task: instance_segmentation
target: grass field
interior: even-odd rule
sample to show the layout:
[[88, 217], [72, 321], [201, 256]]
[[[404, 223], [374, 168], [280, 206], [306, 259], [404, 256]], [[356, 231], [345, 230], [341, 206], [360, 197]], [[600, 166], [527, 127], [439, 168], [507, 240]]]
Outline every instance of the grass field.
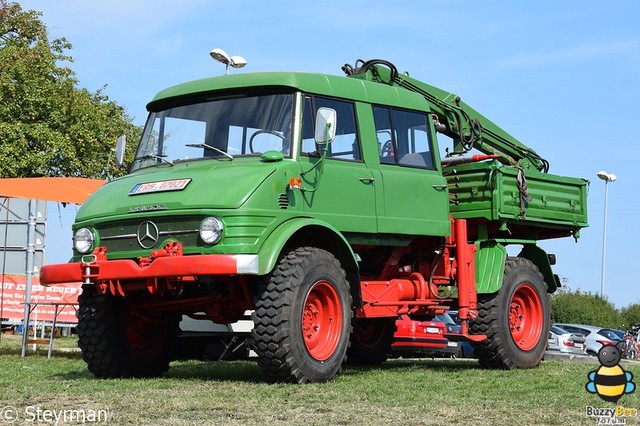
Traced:
[[[587, 373], [600, 365], [594, 360], [594, 364], [546, 361], [537, 369], [506, 371], [480, 369], [475, 360], [392, 360], [376, 369], [347, 368], [336, 380], [329, 383], [308, 385], [270, 384], [265, 381], [257, 365], [251, 361], [219, 362], [186, 361], [173, 363], [168, 373], [160, 379], [139, 379], [98, 380], [91, 375], [77, 352], [55, 352], [52, 359], [46, 359], [46, 349], [21, 359], [14, 335], [14, 340], [4, 338], [0, 344], [0, 410], [8, 406], [14, 407], [19, 416], [17, 424], [23, 424], [35, 410], [107, 410], [107, 425], [264, 425], [268, 424], [329, 425], [595, 425], [597, 420], [585, 416], [585, 407], [615, 407], [586, 392]], [[640, 408], [640, 391], [622, 397], [618, 404], [628, 408]], [[625, 368], [640, 379], [639, 363]], [[626, 424], [640, 424], [640, 417], [625, 417]], [[71, 346], [66, 342], [56, 340], [56, 346]], [[56, 424], [53, 420], [42, 424]]]

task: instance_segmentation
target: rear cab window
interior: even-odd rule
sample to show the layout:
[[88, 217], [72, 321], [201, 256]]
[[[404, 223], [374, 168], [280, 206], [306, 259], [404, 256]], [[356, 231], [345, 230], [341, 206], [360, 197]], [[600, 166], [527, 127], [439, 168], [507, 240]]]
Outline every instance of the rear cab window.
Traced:
[[423, 113], [381, 106], [374, 106], [373, 109], [379, 155], [381, 164], [389, 164], [402, 166], [435, 170], [431, 142], [431, 136], [427, 115]]

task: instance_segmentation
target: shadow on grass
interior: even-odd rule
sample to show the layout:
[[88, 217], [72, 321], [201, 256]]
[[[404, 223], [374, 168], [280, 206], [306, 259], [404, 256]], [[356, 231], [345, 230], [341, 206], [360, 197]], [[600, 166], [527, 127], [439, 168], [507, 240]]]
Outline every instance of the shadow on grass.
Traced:
[[[201, 361], [194, 360], [190, 361], [185, 361], [173, 362], [168, 371], [159, 377], [137, 378], [117, 378], [113, 380], [135, 381], [144, 380], [153, 380], [158, 381], [166, 380], [211, 381], [226, 382], [269, 383], [267, 379], [262, 373], [255, 361]], [[64, 380], [79, 380], [92, 379], [106, 383], [113, 379], [96, 378], [86, 367], [83, 369], [56, 373], [55, 376]]]
[[[254, 359], [238, 361], [201, 361], [197, 360], [174, 362], [169, 370], [163, 377], [179, 379], [197, 380], [238, 381], [257, 383], [271, 383], [264, 375]], [[342, 374], [347, 375], [363, 375], [372, 374], [373, 370], [404, 370], [418, 367], [426, 369], [453, 371], [464, 371], [480, 369], [477, 360], [469, 359], [462, 360], [440, 359], [393, 359], [376, 367], [345, 365]]]
[[[52, 351], [52, 358], [80, 359], [82, 358], [82, 353], [78, 350], [73, 350], [55, 349], [55, 347]], [[25, 357], [47, 357], [48, 353], [48, 349], [38, 348], [35, 352], [30, 348], [25, 352]], [[21, 347], [0, 347], [0, 355], [14, 355], [21, 356]]]
[[[192, 360], [180, 361], [173, 361], [168, 371], [163, 375], [152, 380], [192, 380], [226, 382], [243, 382], [257, 384], [266, 384], [271, 383], [262, 372], [255, 359], [247, 360], [225, 361]], [[455, 372], [481, 369], [476, 360], [422, 359], [392, 359], [387, 362], [378, 366], [360, 366], [346, 365], [341, 374], [347, 376], [363, 376], [375, 374], [376, 371], [399, 371], [418, 368], [428, 370], [448, 371]], [[86, 369], [71, 371], [55, 374], [62, 379], [69, 380], [82, 380], [95, 377]], [[119, 380], [140, 380], [140, 378], [118, 379]]]
[[194, 380], [235, 381], [257, 383], [270, 383], [268, 379], [264, 376], [260, 368], [255, 360], [225, 361], [209, 361], [192, 360], [188, 361], [180, 361], [172, 363], [170, 369], [163, 377], [175, 379]]
[[444, 359], [422, 358], [401, 358], [397, 359], [391, 359], [381, 365], [375, 366], [364, 366], [346, 365], [342, 374], [349, 375], [362, 375], [371, 374], [371, 372], [376, 370], [389, 371], [398, 371], [418, 368], [426, 370], [432, 370], [457, 372], [483, 369], [479, 365], [477, 360], [473, 359]]

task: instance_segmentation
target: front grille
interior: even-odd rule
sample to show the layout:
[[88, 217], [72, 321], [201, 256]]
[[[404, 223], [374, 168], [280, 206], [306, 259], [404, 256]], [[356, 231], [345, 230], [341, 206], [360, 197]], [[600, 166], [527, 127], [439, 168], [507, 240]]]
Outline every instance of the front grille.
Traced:
[[[98, 244], [107, 248], [107, 252], [119, 256], [135, 257], [146, 255], [151, 251], [161, 249], [167, 240], [179, 241], [186, 250], [197, 251], [197, 248], [208, 249], [212, 247], [201, 240], [199, 233], [200, 224], [206, 216], [186, 215], [178, 215], [174, 216], [140, 218], [100, 223], [95, 225], [99, 236]], [[215, 246], [220, 250], [236, 253], [250, 252], [272, 226], [275, 220], [274, 216], [248, 215], [218, 217], [224, 222], [223, 239]], [[152, 245], [147, 237], [142, 239], [144, 246], [138, 243], [138, 230], [141, 225], [143, 234], [148, 230], [155, 234], [156, 227], [158, 235], [157, 239]], [[150, 222], [148, 229], [144, 222]]]
[[[154, 218], [150, 221], [157, 227], [158, 234], [156, 243], [150, 243], [147, 239], [145, 248], [152, 249], [160, 248], [167, 239], [172, 239], [180, 241], [185, 246], [193, 246], [197, 244], [199, 235], [199, 229], [201, 218], [197, 217], [166, 217], [164, 218]], [[138, 242], [138, 234], [139, 226], [146, 220], [142, 219], [128, 220], [115, 223], [108, 223], [102, 224], [97, 227], [100, 237], [100, 245], [106, 246], [108, 252], [138, 250], [142, 248]]]

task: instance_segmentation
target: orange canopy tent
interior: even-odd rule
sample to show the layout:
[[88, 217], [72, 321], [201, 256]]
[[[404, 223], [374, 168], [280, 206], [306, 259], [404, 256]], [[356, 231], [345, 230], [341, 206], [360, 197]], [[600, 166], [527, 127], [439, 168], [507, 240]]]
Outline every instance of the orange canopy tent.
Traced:
[[94, 192], [100, 187], [106, 183], [106, 180], [66, 177], [37, 177], [33, 178], [12, 178], [0, 179], [0, 197], [6, 197], [32, 199], [60, 202], [67, 203], [81, 204]]
[[[104, 184], [106, 180], [66, 177], [37, 177], [33, 178], [12, 178], [0, 179], [0, 197], [15, 198], [22, 198], [32, 200], [40, 200], [67, 203], [81, 204], [95, 191]], [[25, 356], [31, 309], [31, 291], [33, 276], [33, 250], [27, 250], [26, 286], [24, 316], [24, 330], [22, 342], [22, 356]], [[29, 202], [29, 220], [28, 241], [33, 241], [33, 235], [35, 231], [35, 220], [32, 221], [36, 203]]]

